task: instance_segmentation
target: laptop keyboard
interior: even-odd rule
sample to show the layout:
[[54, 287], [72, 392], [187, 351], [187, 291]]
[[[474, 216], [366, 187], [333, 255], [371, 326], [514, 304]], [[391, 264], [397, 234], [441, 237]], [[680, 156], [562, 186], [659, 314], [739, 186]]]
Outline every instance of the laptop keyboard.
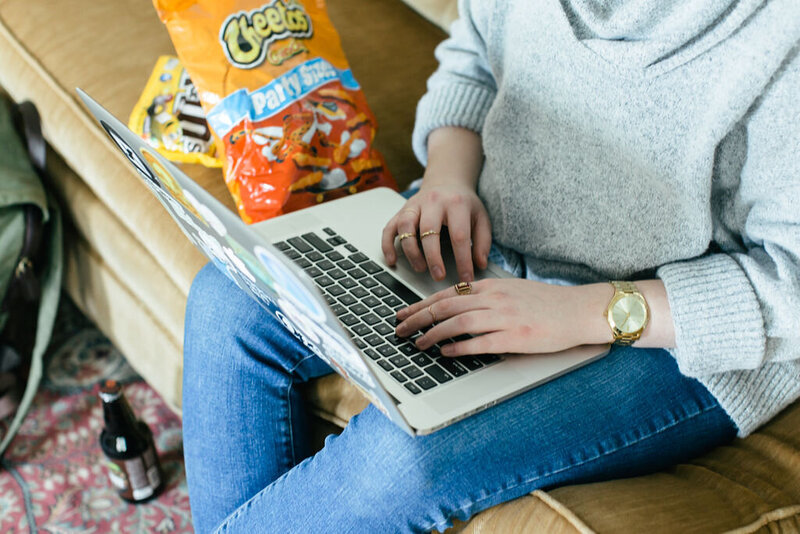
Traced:
[[466, 336], [443, 341], [422, 352], [413, 343], [414, 338], [401, 338], [395, 335], [396, 311], [422, 299], [330, 228], [324, 228], [322, 234], [310, 232], [273, 244], [310, 276], [321, 290], [332, 310], [344, 326], [356, 346], [394, 379], [412, 393], [416, 395], [480, 370], [500, 360], [496, 355], [445, 357], [440, 354], [441, 345], [470, 337]]

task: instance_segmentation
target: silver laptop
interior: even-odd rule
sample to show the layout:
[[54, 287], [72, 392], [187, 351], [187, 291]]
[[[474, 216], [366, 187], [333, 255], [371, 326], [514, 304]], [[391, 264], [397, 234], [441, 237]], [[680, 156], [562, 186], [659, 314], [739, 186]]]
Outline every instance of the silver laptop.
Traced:
[[[449, 358], [441, 357], [436, 346], [422, 353], [409, 340], [394, 335], [395, 311], [458, 281], [454, 278], [435, 283], [426, 273], [415, 273], [405, 260], [390, 268], [384, 263], [380, 243], [381, 230], [406, 200], [395, 192], [382, 187], [325, 203], [248, 226], [241, 220], [82, 91], [78, 91], [85, 104], [188, 237], [224, 273], [286, 326], [301, 342], [357, 388], [390, 419], [410, 435], [428, 434], [607, 354], [607, 347], [580, 347], [552, 355], [490, 355]], [[478, 278], [511, 276], [496, 265], [490, 265]], [[447, 273], [457, 272], [451, 256], [446, 259]]]

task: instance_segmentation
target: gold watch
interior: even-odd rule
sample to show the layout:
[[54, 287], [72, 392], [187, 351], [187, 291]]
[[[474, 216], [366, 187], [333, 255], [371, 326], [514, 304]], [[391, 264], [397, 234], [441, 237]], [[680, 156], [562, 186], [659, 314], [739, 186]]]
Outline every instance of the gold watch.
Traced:
[[633, 282], [612, 281], [608, 282], [614, 287], [615, 292], [604, 314], [611, 329], [614, 339], [614, 343], [620, 345], [630, 345], [640, 338], [649, 321], [649, 310], [646, 300]]

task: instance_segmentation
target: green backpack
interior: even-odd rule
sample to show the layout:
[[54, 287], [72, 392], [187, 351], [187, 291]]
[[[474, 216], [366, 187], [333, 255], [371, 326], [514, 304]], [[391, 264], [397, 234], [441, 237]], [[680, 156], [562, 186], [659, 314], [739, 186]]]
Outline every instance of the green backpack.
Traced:
[[[15, 106], [0, 97], [0, 416], [14, 416], [0, 442], [0, 458], [21, 426], [41, 380], [43, 354], [50, 340], [59, 299], [62, 265], [61, 222], [55, 203], [45, 191], [41, 179], [45, 172], [46, 147], [42, 136], [38, 113], [32, 103], [28, 102]], [[21, 381], [27, 382], [22, 392]]]

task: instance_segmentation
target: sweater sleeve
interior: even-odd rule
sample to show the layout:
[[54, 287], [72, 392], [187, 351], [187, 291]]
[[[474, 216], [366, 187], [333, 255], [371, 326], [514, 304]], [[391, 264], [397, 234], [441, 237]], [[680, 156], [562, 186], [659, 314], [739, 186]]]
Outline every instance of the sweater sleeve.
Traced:
[[[800, 108], [797, 89], [800, 85], [800, 58], [796, 46], [741, 122], [739, 145], [744, 156], [737, 166], [739, 185], [711, 202], [720, 205], [722, 223], [715, 222], [715, 236], [733, 236], [720, 246], [724, 252], [662, 266], [656, 274], [665, 284], [675, 326], [676, 346], [673, 351], [682, 372], [690, 377], [735, 370], [754, 369], [766, 363], [800, 359], [800, 151]], [[731, 164], [718, 159], [715, 167]]]
[[447, 126], [461, 127], [480, 133], [487, 113], [497, 91], [497, 86], [489, 65], [485, 43], [494, 4], [480, 0], [458, 0], [460, 18], [453, 23], [450, 36], [437, 47], [435, 54], [440, 66], [428, 80], [427, 91], [418, 104], [412, 142], [415, 154], [423, 165], [427, 165], [427, 138], [434, 129]]

